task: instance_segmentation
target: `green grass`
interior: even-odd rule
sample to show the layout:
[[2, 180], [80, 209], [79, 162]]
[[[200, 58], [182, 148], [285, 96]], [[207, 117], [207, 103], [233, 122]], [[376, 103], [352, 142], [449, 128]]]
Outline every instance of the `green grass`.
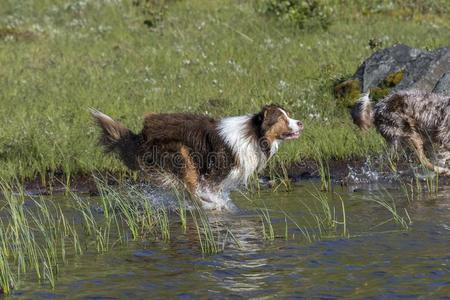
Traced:
[[336, 105], [331, 90], [333, 81], [353, 73], [362, 60], [372, 54], [367, 42], [374, 37], [382, 41], [385, 47], [398, 42], [424, 48], [440, 47], [447, 44], [450, 19], [437, 15], [418, 15], [411, 19], [375, 12], [359, 10], [358, 5], [336, 5], [332, 24], [328, 30], [301, 31], [259, 13], [252, 1], [216, 0], [168, 1], [161, 21], [153, 29], [143, 25], [148, 16], [128, 1], [114, 0], [91, 1], [57, 0], [24, 1], [4, 0], [0, 6], [0, 32], [10, 32], [0, 36], [0, 177], [7, 179], [18, 177], [21, 181], [40, 176], [43, 181], [62, 171], [67, 177], [96, 170], [123, 173], [126, 169], [116, 160], [103, 154], [96, 143], [97, 132], [90, 120], [87, 108], [94, 107], [121, 120], [133, 130], [140, 130], [144, 111], [165, 112], [187, 111], [221, 116], [255, 112], [264, 104], [271, 102], [283, 105], [305, 123], [305, 133], [299, 141], [286, 143], [274, 163], [289, 163], [308, 158], [326, 160], [362, 157], [382, 151], [383, 142], [376, 133], [363, 134], [352, 126], [348, 112]]

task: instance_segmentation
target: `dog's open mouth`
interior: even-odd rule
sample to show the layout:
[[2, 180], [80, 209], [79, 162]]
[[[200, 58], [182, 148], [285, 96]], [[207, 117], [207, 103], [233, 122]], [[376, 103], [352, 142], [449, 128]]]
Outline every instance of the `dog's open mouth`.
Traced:
[[293, 132], [283, 133], [281, 137], [282, 137], [283, 140], [295, 139], [299, 138], [300, 134], [300, 131], [291, 131]]

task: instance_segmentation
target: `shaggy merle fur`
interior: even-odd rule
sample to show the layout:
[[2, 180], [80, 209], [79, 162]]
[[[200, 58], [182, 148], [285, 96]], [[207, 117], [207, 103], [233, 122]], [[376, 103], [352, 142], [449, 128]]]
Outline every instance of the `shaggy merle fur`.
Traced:
[[374, 125], [378, 131], [386, 140], [390, 144], [396, 149], [403, 145], [411, 146], [415, 151], [420, 161], [424, 166], [441, 174], [450, 175], [450, 169], [432, 164], [425, 153], [428, 150], [433, 149], [433, 145], [437, 145], [440, 153], [449, 159], [450, 147], [450, 97], [439, 94], [432, 93], [415, 90], [406, 90], [392, 93], [374, 105], [370, 100], [369, 94], [364, 94], [352, 109], [351, 113], [354, 123], [363, 129], [368, 129]]

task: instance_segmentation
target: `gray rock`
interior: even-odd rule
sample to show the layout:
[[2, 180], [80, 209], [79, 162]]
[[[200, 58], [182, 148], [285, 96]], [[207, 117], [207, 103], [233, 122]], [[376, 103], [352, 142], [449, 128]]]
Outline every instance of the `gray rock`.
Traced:
[[447, 96], [450, 96], [450, 73], [445, 73], [437, 83], [433, 90], [434, 93], [439, 93], [443, 94]]
[[450, 95], [450, 81], [449, 77], [450, 71], [450, 47], [441, 48], [433, 51], [429, 51], [410, 47], [405, 45], [396, 45], [392, 47], [378, 50], [359, 67], [352, 78], [361, 81], [362, 92], [366, 92], [369, 88], [376, 87], [380, 87], [387, 76], [396, 72], [403, 71], [403, 79], [392, 90], [397, 90], [415, 88], [426, 91], [433, 91], [443, 93]]

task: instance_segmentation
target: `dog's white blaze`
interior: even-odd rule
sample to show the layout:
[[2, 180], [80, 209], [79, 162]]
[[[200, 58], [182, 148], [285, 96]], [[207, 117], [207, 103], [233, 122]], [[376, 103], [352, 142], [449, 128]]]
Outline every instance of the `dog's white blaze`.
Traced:
[[220, 120], [218, 127], [220, 136], [224, 139], [225, 143], [230, 147], [237, 158], [240, 165], [233, 169], [222, 184], [224, 190], [230, 190], [242, 183], [246, 184], [249, 177], [256, 171], [264, 167], [266, 161], [266, 157], [259, 146], [257, 141], [250, 136], [246, 131], [252, 115], [248, 115], [244, 116], [230, 117]]
[[370, 104], [371, 100], [370, 99], [370, 91], [367, 92], [363, 94], [362, 95], [358, 100], [360, 102], [364, 103], [364, 105], [366, 105]]
[[294, 132], [299, 132], [300, 130], [300, 126], [299, 128], [298, 123], [299, 121], [288, 117], [287, 113], [282, 109], [280, 107], [279, 109], [284, 115], [287, 118], [288, 122], [288, 127]]
[[370, 91], [369, 91], [365, 93], [358, 99], [359, 100], [357, 101], [362, 103], [362, 111], [364, 112], [366, 111], [367, 113], [370, 109], [371, 102], [370, 95]]

